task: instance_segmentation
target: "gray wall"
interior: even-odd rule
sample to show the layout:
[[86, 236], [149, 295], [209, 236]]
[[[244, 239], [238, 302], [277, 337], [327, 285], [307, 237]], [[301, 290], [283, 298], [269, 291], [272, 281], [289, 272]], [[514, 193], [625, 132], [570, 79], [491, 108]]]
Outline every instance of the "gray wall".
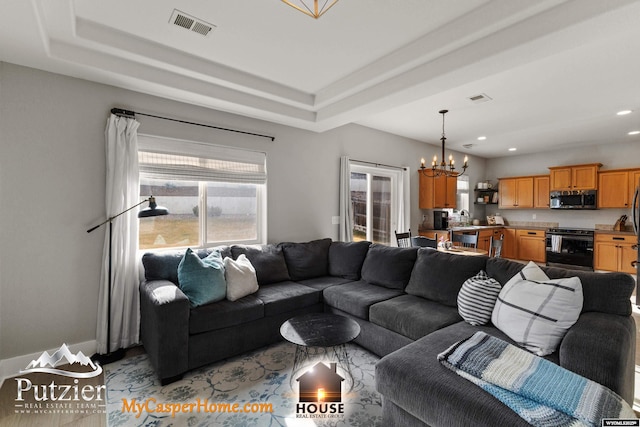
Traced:
[[[338, 238], [337, 226], [331, 224], [331, 217], [338, 214], [339, 157], [346, 154], [355, 159], [411, 167], [411, 228], [416, 229], [421, 217], [418, 205], [416, 168], [421, 157], [430, 158], [439, 148], [356, 125], [350, 125], [320, 134], [243, 117], [6, 63], [0, 65], [0, 360], [56, 348], [63, 343], [72, 344], [95, 340], [97, 295], [104, 231], [87, 234], [85, 230], [104, 219], [105, 158], [104, 129], [110, 108], [120, 107], [254, 132], [275, 135], [274, 141], [142, 117], [139, 132], [267, 151], [268, 183], [268, 242], [301, 241], [324, 237]], [[484, 159], [470, 157], [471, 170], [479, 177], [484, 175]]]

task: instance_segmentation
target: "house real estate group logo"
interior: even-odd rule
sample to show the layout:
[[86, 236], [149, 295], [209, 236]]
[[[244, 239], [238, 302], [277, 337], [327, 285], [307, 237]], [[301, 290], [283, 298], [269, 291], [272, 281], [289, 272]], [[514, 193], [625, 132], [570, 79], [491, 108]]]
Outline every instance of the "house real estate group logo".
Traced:
[[296, 405], [296, 418], [342, 418], [344, 415], [344, 402], [342, 402], [342, 383], [345, 379], [337, 373], [337, 364], [333, 362], [326, 364], [322, 362], [318, 362], [310, 368], [296, 379], [299, 386], [299, 399]]
[[51, 355], [46, 351], [37, 359], [30, 362], [25, 369], [20, 370], [20, 376], [14, 378], [16, 385], [16, 394], [14, 408], [14, 413], [27, 415], [68, 414], [106, 414], [106, 385], [96, 379], [102, 372], [102, 367], [96, 364], [81, 352], [73, 354], [65, 343]]

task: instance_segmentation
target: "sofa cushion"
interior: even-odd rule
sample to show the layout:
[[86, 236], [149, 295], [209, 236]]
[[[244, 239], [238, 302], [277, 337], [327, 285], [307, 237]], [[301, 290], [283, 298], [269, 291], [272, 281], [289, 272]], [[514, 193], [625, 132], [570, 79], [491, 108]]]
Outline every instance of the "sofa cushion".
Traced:
[[292, 311], [313, 305], [320, 302], [320, 291], [291, 281], [288, 281], [261, 286], [254, 295], [262, 301], [264, 305], [264, 316], [271, 316]]
[[235, 301], [243, 297], [251, 294], [257, 291], [259, 287], [258, 284], [255, 269], [247, 258], [245, 254], [241, 254], [236, 261], [229, 257], [224, 257], [225, 278], [227, 285], [227, 292], [226, 296], [229, 301]]
[[369, 309], [371, 305], [404, 294], [399, 290], [373, 285], [363, 280], [335, 286], [331, 286], [324, 290], [323, 295], [325, 304], [362, 319], [368, 320], [369, 316]]
[[581, 312], [583, 299], [581, 281], [576, 277], [557, 279], [549, 279], [535, 263], [530, 262], [527, 266], [506, 283], [500, 292], [492, 316], [492, 321], [495, 326], [518, 343], [534, 353], [541, 356], [554, 353], [567, 331], [577, 320]]
[[387, 288], [403, 290], [406, 286], [411, 276], [411, 272], [415, 264], [418, 248], [413, 247], [407, 248], [399, 248], [376, 244], [372, 244], [369, 248], [364, 261], [362, 269], [362, 279], [371, 284], [382, 286]]
[[457, 298], [458, 312], [465, 321], [473, 325], [482, 325], [488, 323], [491, 319], [492, 313], [498, 296], [501, 290], [501, 286], [498, 281], [489, 277], [485, 271], [481, 271], [476, 275], [466, 280], [463, 284]]
[[364, 241], [358, 242], [332, 242], [329, 248], [329, 275], [340, 277], [351, 280], [360, 280], [362, 267], [371, 242]]
[[338, 277], [330, 276], [321, 277], [310, 279], [302, 280], [296, 283], [298, 283], [322, 291], [327, 288], [331, 286], [340, 285], [352, 282], [351, 280], [346, 279]]
[[225, 328], [242, 324], [264, 317], [264, 307], [262, 301], [258, 299], [255, 295], [250, 295], [234, 301], [223, 300], [190, 309], [189, 324], [189, 334], [195, 334]]
[[371, 305], [369, 311], [369, 321], [390, 330], [398, 333], [414, 340], [418, 339], [434, 331], [462, 320], [456, 308], [450, 307], [412, 295], [403, 295]]
[[[169, 250], [171, 251], [152, 252], [148, 252], [143, 255], [142, 260], [145, 272], [145, 277], [147, 281], [156, 280], [169, 280], [178, 286], [178, 274], [177, 272], [178, 266], [184, 255], [185, 250]], [[219, 246], [214, 248], [199, 249], [194, 251], [201, 259], [205, 258], [214, 251], [219, 252], [223, 258], [231, 255], [231, 250], [229, 246]]]
[[420, 248], [411, 277], [405, 291], [409, 294], [418, 296], [453, 307], [457, 307], [457, 295], [464, 282], [485, 268], [487, 257], [483, 256], [467, 256], [445, 253], [426, 248]]
[[[630, 298], [635, 288], [635, 280], [627, 273], [597, 273], [593, 272], [550, 267], [542, 267], [542, 269], [549, 278], [554, 279], [574, 276], [579, 278], [582, 284], [583, 296], [583, 303], [582, 312], [598, 312], [626, 316], [630, 316], [632, 311]], [[525, 265], [507, 259], [491, 258], [487, 262], [487, 272], [489, 276], [496, 279], [504, 286], [510, 278], [522, 269]]]
[[179, 287], [188, 298], [192, 307], [196, 307], [204, 304], [221, 300], [225, 298], [226, 294], [226, 283], [224, 275], [224, 268], [223, 261], [219, 252], [215, 251], [205, 258], [201, 260], [189, 247], [186, 251], [178, 267], [178, 277]]
[[241, 254], [245, 254], [255, 269], [259, 285], [263, 285], [290, 280], [290, 278], [282, 249], [274, 245], [269, 244], [265, 245], [232, 245], [231, 250], [234, 259], [237, 259]]
[[296, 243], [286, 242], [279, 245], [282, 248], [291, 280], [295, 281], [324, 276], [328, 275], [329, 252], [329, 248], [331, 244], [331, 239], [327, 238], [303, 243]]

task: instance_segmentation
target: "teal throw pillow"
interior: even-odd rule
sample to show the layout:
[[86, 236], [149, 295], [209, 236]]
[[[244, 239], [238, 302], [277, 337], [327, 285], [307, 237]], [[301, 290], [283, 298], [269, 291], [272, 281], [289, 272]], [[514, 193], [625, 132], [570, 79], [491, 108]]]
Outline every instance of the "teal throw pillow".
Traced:
[[195, 307], [205, 304], [221, 300], [226, 297], [226, 285], [224, 273], [224, 265], [223, 260], [219, 252], [215, 251], [205, 258], [201, 260], [198, 255], [189, 248], [185, 253], [178, 267], [178, 275], [179, 287], [189, 299], [192, 306]]

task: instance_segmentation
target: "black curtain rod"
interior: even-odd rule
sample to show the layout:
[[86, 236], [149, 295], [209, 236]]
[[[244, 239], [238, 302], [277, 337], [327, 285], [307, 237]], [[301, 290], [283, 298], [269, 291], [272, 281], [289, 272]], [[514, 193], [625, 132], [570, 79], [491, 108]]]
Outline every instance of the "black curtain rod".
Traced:
[[210, 128], [214, 129], [243, 134], [265, 138], [271, 139], [271, 141], [275, 141], [275, 137], [267, 135], [260, 134], [243, 131], [221, 127], [205, 124], [193, 122], [177, 119], [154, 115], [145, 113], [135, 112], [130, 110], [126, 110], [118, 108], [114, 108], [110, 110], [112, 114], [124, 117], [135, 118], [135, 115], [145, 116], [155, 118], [177, 122], [192, 125]]
[[400, 167], [391, 165], [389, 165], [378, 163], [353, 159], [350, 160], [359, 163], [370, 164], [372, 165], [385, 167], [395, 169], [405, 170], [408, 168], [404, 167]]

